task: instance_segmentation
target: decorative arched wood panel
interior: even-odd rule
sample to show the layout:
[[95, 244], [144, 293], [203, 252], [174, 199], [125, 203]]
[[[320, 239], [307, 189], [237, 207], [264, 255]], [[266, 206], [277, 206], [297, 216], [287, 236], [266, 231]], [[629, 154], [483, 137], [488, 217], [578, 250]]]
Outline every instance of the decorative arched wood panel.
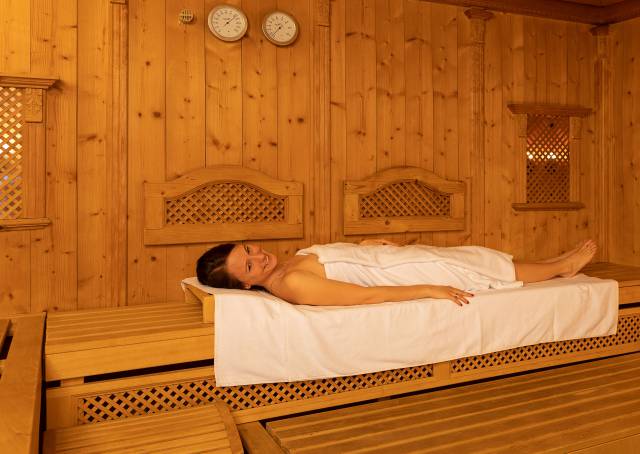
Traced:
[[410, 232], [463, 230], [465, 225], [465, 202], [466, 186], [464, 182], [446, 180], [429, 171], [416, 167], [399, 167], [384, 170], [362, 180], [344, 182], [344, 234], [362, 234]]
[[181, 244], [278, 238], [298, 238], [303, 236], [302, 207], [303, 187], [302, 183], [274, 179], [258, 171], [238, 166], [221, 166], [196, 170], [170, 182], [162, 183], [145, 183], [145, 224], [144, 241], [146, 245]]

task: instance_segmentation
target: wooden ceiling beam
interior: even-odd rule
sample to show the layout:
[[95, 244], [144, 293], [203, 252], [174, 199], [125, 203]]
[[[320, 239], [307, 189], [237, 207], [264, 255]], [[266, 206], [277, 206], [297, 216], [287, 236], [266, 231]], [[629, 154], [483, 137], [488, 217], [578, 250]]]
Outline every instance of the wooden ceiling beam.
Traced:
[[596, 6], [589, 4], [574, 3], [569, 1], [555, 0], [421, 0], [467, 7], [474, 7], [516, 14], [597, 25], [609, 24], [638, 17], [640, 17], [640, 0], [625, 0], [603, 6]]

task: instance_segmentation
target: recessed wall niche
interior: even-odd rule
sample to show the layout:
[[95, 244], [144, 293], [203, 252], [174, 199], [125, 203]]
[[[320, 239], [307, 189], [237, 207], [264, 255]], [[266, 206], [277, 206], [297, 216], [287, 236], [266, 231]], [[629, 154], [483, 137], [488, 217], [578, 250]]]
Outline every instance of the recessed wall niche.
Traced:
[[537, 104], [508, 104], [508, 109], [514, 114], [519, 138], [517, 149], [516, 167], [516, 202], [511, 205], [515, 211], [577, 210], [585, 207], [580, 200], [579, 185], [579, 141], [581, 137], [581, 119], [591, 113], [591, 109], [577, 106], [564, 106]]

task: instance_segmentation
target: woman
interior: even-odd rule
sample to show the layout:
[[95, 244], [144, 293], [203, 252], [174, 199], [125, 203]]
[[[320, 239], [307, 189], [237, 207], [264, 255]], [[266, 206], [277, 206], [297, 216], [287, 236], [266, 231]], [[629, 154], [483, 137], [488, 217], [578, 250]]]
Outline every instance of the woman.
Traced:
[[[496, 288], [495, 280], [481, 272], [461, 266], [459, 261], [438, 260], [438, 252], [446, 255], [447, 249], [461, 257], [468, 253], [470, 257], [479, 254], [507, 269], [505, 278], [500, 283], [506, 286], [520, 285], [560, 277], [572, 277], [591, 260], [597, 251], [597, 246], [593, 240], [587, 240], [573, 250], [554, 258], [537, 262], [513, 262], [510, 255], [483, 247], [433, 248], [426, 246], [399, 246], [387, 240], [365, 240], [360, 245], [369, 247], [368, 251], [381, 258], [380, 252], [387, 253], [386, 257], [400, 256], [399, 253], [413, 252], [437, 255], [418, 265], [414, 263], [375, 267], [348, 264], [348, 269], [341, 265], [345, 275], [354, 274], [355, 278], [336, 275], [330, 259], [323, 257], [322, 247], [315, 246], [298, 252], [296, 256], [280, 264], [275, 255], [254, 244], [222, 244], [211, 249], [200, 257], [197, 264], [197, 275], [200, 283], [214, 287], [246, 289], [262, 287], [274, 295], [295, 304], [314, 305], [355, 305], [408, 300], [423, 298], [448, 299], [458, 305], [469, 304], [470, 290]], [[358, 246], [337, 244], [329, 247], [352, 248]], [[373, 277], [360, 275], [374, 271]], [[371, 246], [380, 246], [387, 249], [372, 249]], [[417, 248], [413, 250], [403, 250], [410, 247]], [[390, 278], [387, 272], [395, 272]], [[415, 277], [403, 279], [411, 274]]]

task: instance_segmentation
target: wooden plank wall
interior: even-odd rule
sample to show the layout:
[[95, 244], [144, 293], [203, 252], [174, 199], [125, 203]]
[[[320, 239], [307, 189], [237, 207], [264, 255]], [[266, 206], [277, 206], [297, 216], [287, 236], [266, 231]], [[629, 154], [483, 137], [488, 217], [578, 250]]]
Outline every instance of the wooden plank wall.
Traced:
[[611, 235], [614, 239], [611, 254], [613, 259], [622, 263], [640, 265], [640, 101], [640, 27], [640, 18], [611, 26], [610, 41], [611, 66], [613, 77], [613, 122], [614, 129], [612, 134], [614, 145], [610, 161], [613, 166], [612, 178], [613, 182], [613, 190], [611, 194]]
[[[314, 242], [360, 239], [342, 236], [342, 180], [359, 178], [393, 165], [418, 165], [447, 178], [468, 180], [477, 195], [473, 200], [474, 221], [465, 232], [393, 235], [397, 238], [439, 245], [480, 244], [505, 250], [520, 258], [538, 258], [564, 251], [582, 238], [603, 236], [595, 208], [605, 202], [597, 188], [604, 171], [597, 163], [595, 115], [585, 120], [581, 145], [581, 188], [586, 209], [575, 212], [514, 213], [510, 207], [514, 197], [516, 131], [507, 102], [566, 103], [594, 107], [596, 41], [588, 25], [496, 13], [487, 23], [485, 41], [485, 159], [471, 154], [469, 114], [469, 22], [463, 8], [414, 0], [332, 0], [330, 14], [327, 0], [225, 0], [242, 7], [250, 20], [249, 34], [239, 43], [218, 42], [206, 29], [206, 14], [219, 0], [103, 0], [85, 3], [75, 0], [32, 0], [1, 2], [0, 72], [55, 76], [62, 80], [52, 91], [48, 104], [46, 209], [53, 225], [40, 231], [0, 233], [0, 313], [115, 306], [182, 299], [178, 280], [191, 274], [198, 255], [211, 245], [156, 247], [143, 246], [143, 182], [171, 179], [204, 165], [235, 164], [257, 169], [276, 177], [301, 181], [305, 186], [305, 237], [298, 240], [260, 242], [283, 258]], [[259, 25], [263, 14], [276, 7], [291, 12], [302, 27], [298, 41], [292, 47], [276, 48], [262, 38]], [[614, 32], [627, 42], [624, 52], [637, 51], [638, 36], [631, 25], [620, 24]], [[196, 12], [195, 24], [180, 25], [176, 14], [186, 6]], [[632, 115], [631, 103], [618, 113]], [[635, 140], [630, 130], [624, 140]]]

